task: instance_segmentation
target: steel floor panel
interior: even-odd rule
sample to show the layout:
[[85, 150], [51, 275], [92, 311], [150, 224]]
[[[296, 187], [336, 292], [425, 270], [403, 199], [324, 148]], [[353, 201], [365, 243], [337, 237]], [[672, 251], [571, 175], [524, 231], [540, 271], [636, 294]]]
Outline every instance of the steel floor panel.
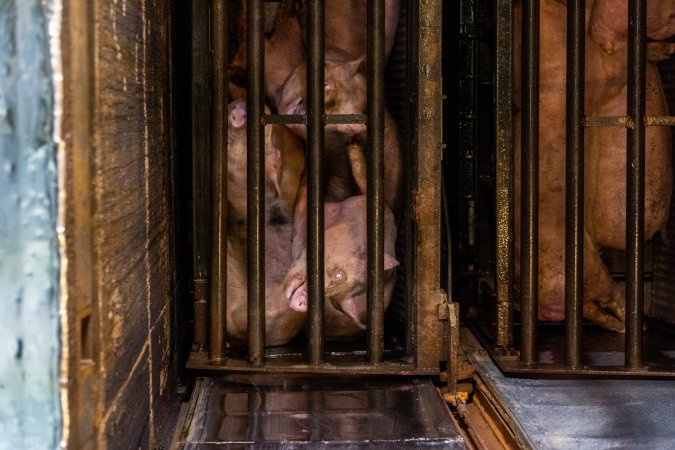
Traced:
[[[637, 379], [539, 379], [508, 377], [503, 374], [484, 350], [475, 347], [466, 349], [468, 358], [475, 366], [485, 385], [489, 387], [494, 397], [506, 411], [515, 432], [534, 449], [675, 449], [675, 380]], [[463, 331], [462, 338], [464, 341], [467, 333]]]
[[463, 439], [451, 420], [446, 406], [435, 387], [428, 379], [398, 378], [393, 379], [355, 378], [347, 379], [282, 379], [280, 374], [275, 380], [260, 378], [258, 384], [236, 383], [217, 378], [198, 378], [181, 430], [176, 448], [184, 450], [246, 448], [269, 449], [318, 448], [343, 449], [380, 448], [385, 449], [436, 448], [461, 449], [467, 448]]

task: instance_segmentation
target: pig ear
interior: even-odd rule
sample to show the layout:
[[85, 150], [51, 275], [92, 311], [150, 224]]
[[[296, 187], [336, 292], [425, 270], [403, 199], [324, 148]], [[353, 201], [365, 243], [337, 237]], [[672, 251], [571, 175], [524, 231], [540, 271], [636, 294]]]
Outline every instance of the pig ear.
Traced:
[[[394, 256], [389, 253], [385, 251], [384, 254], [384, 271], [389, 270], [399, 265], [400, 263]], [[361, 245], [358, 249], [356, 253], [358, 258], [362, 260], [367, 260], [367, 250], [365, 245]]]
[[364, 65], [366, 60], [366, 56], [365, 55], [355, 60], [349, 62], [345, 64], [345, 71], [350, 75], [354, 75], [361, 69], [363, 69], [363, 65]]
[[360, 245], [356, 253], [358, 259], [362, 260], [366, 260], [367, 258], [367, 250], [366, 245]]
[[384, 271], [389, 270], [399, 265], [400, 263], [395, 257], [387, 252], [384, 252]]
[[360, 329], [365, 330], [367, 327], [361, 320], [359, 316], [358, 310], [355, 299], [353, 297], [349, 297], [339, 302], [340, 308], [344, 314], [348, 316]]
[[324, 204], [324, 227], [327, 228], [333, 225], [336, 221], [341, 212], [342, 208], [342, 202], [329, 202]]
[[265, 127], [265, 174], [269, 181], [270, 181], [276, 192], [275, 198], [278, 198], [281, 192], [280, 181], [282, 170], [283, 161], [280, 149], [273, 143], [274, 138], [273, 133], [274, 125]]

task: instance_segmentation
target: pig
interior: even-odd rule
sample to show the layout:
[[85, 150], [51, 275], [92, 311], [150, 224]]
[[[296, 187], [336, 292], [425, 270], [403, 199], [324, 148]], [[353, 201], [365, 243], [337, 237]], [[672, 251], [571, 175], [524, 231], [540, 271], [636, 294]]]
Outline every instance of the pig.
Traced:
[[[363, 114], [366, 110], [366, 79], [362, 69], [363, 58], [354, 59], [349, 55], [337, 50], [327, 49], [325, 61], [325, 114]], [[324, 169], [326, 173], [326, 200], [338, 202], [355, 195], [359, 192], [351, 172], [350, 159], [347, 151], [349, 143], [356, 135], [365, 143], [366, 137], [366, 126], [362, 124], [335, 124], [326, 126], [325, 139]], [[396, 123], [385, 108], [384, 141], [384, 181], [385, 203], [398, 217], [401, 209], [400, 200], [403, 177], [402, 156]], [[278, 104], [279, 114], [306, 114], [306, 64], [302, 63], [290, 74], [281, 89]], [[297, 124], [288, 126], [297, 135], [306, 140], [306, 126]]]
[[[276, 105], [275, 100], [284, 81], [294, 69], [304, 61], [305, 49], [297, 9], [296, 0], [283, 0], [278, 8], [272, 33], [264, 39], [264, 88], [267, 99], [273, 110], [276, 111]], [[245, 85], [247, 64], [246, 59], [246, 2], [241, 2], [239, 22], [238, 46], [229, 68], [230, 79], [229, 92], [231, 99], [241, 99], [246, 97]]]
[[[325, 276], [325, 339], [331, 341], [341, 341], [357, 339], [365, 334], [367, 319], [367, 247], [366, 196], [360, 195], [350, 197], [340, 202], [326, 203], [324, 207]], [[301, 232], [294, 236], [294, 241], [304, 244], [294, 250], [296, 255], [283, 283], [283, 289], [291, 310], [306, 313], [308, 299], [307, 284], [305, 234]], [[384, 239], [385, 252], [384, 257], [385, 283], [384, 288], [384, 309], [388, 307], [392, 297], [396, 273], [395, 269], [399, 264], [395, 257], [396, 228], [393, 213], [385, 206], [384, 215], [385, 234]], [[296, 215], [295, 230], [306, 230], [306, 214]]]
[[[367, 209], [365, 163], [362, 140], [354, 139], [348, 144], [348, 152], [354, 176], [360, 195], [351, 197], [341, 202], [325, 203], [324, 210], [325, 267], [325, 290], [326, 302], [324, 306], [326, 338], [330, 340], [350, 340], [360, 337], [366, 328], [367, 312], [366, 272], [367, 256], [366, 225]], [[306, 258], [307, 205], [307, 191], [304, 179], [298, 193], [294, 214], [293, 239], [291, 255], [294, 262], [284, 282], [284, 291], [292, 309], [302, 312], [307, 311]], [[392, 213], [385, 205], [384, 214], [385, 237], [384, 267], [385, 273], [384, 298], [384, 309], [388, 307], [392, 296], [395, 279], [395, 268], [399, 263], [395, 258], [396, 228]]]
[[[283, 289], [284, 276], [291, 263], [291, 248], [293, 229], [292, 218], [294, 204], [304, 167], [304, 152], [302, 142], [283, 125], [272, 125], [265, 128], [265, 346], [282, 345], [290, 341], [303, 327], [306, 314], [289, 308]], [[247, 338], [247, 295], [246, 272], [247, 268], [246, 233], [246, 190], [247, 182], [246, 109], [243, 101], [233, 101], [228, 108], [228, 193], [227, 278], [227, 335], [232, 343], [244, 343]]]
[[[539, 165], [539, 284], [538, 315], [540, 320], [559, 321], [564, 319], [565, 245], [565, 107], [566, 21], [559, 19], [566, 14], [566, 5], [553, 0], [541, 1]], [[625, 248], [626, 129], [608, 128], [585, 128], [584, 256], [584, 316], [603, 328], [618, 332], [624, 332], [625, 301], [623, 293], [600, 258], [601, 247]], [[597, 43], [599, 29], [593, 25], [601, 19], [608, 23], [615, 19], [599, 16], [609, 1], [600, 0], [587, 7], [585, 106], [586, 116], [621, 116], [626, 114], [626, 45], [610, 40], [626, 34], [616, 27], [610, 39], [605, 36]], [[672, 184], [671, 154], [669, 132], [666, 128], [648, 127], [646, 138], [645, 240], [665, 226], [671, 198]], [[520, 112], [517, 108], [514, 119], [515, 169], [515, 223], [516, 277], [519, 278], [520, 226]], [[647, 68], [647, 115], [665, 115], [666, 109], [662, 86], [654, 64], [650, 62]], [[520, 78], [520, 2], [516, 2], [515, 79]], [[514, 99], [517, 106], [520, 102], [520, 83], [515, 81]], [[652, 7], [659, 2], [648, 3]], [[656, 14], [651, 10], [649, 16]]]
[[[341, 50], [355, 59], [365, 56], [367, 47], [367, 0], [327, 0], [325, 4], [325, 44], [326, 48]], [[384, 34], [385, 38], [385, 60], [389, 57], [392, 50], [400, 16], [400, 0], [385, 0]], [[305, 20], [300, 22], [303, 29], [303, 35], [306, 35]], [[301, 9], [306, 9], [306, 4]]]

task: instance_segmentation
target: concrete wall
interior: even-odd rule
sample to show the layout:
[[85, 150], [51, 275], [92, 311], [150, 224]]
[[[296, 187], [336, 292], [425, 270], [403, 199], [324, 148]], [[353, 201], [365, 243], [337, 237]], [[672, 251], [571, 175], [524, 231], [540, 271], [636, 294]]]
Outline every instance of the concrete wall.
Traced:
[[0, 449], [57, 448], [60, 437], [59, 377], [59, 304], [57, 234], [56, 147], [53, 141], [53, 90], [49, 34], [48, 30], [51, 1], [29, 0], [0, 0], [0, 350]]

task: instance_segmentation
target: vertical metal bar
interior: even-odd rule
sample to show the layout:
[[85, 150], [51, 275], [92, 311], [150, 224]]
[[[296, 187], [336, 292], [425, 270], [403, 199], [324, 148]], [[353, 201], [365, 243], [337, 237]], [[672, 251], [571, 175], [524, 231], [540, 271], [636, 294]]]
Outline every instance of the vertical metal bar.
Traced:
[[[405, 55], [408, 65], [405, 76], [406, 96], [412, 100], [408, 102], [405, 112], [405, 122], [407, 130], [403, 130], [403, 145], [408, 151], [403, 152], [405, 167], [409, 167], [408, 174], [404, 177], [405, 195], [404, 199], [407, 205], [412, 205], [415, 199], [413, 186], [417, 186], [413, 179], [416, 175], [413, 156], [417, 154], [417, 123], [416, 119], [417, 109], [415, 90], [417, 86], [419, 61], [419, 33], [407, 31], [416, 29], [419, 23], [418, 16], [418, 4], [401, 2], [402, 12], [405, 22], [406, 37], [405, 44], [406, 48]], [[404, 208], [405, 260], [406, 323], [407, 327], [406, 338], [406, 353], [411, 355], [416, 362], [417, 360], [416, 329], [417, 311], [415, 299], [415, 281], [416, 259], [416, 250], [415, 246], [416, 238], [415, 220], [411, 208]]]
[[194, 287], [195, 292], [194, 297], [195, 300], [193, 304], [194, 310], [194, 317], [193, 342], [196, 346], [197, 351], [202, 352], [207, 351], [208, 339], [208, 332], [207, 327], [209, 320], [208, 309], [209, 305], [207, 300], [208, 292], [208, 287], [207, 280], [195, 280]]
[[584, 130], [583, 126], [584, 106], [585, 4], [585, 0], [567, 0], [567, 48], [566, 147], [566, 242], [565, 265], [565, 306], [566, 328], [566, 363], [571, 369], [581, 366], [581, 331], [583, 307], [583, 290], [584, 184]]
[[247, 242], [248, 248], [247, 253], [248, 277], [247, 281], [248, 299], [248, 360], [255, 365], [262, 365], [264, 361], [265, 286], [264, 261], [265, 238], [264, 229], [265, 222], [264, 201], [264, 154], [265, 150], [264, 133], [264, 51], [263, 47], [264, 29], [264, 17], [263, 0], [247, 0], [247, 60], [248, 70], [247, 87], [247, 138], [248, 146], [247, 169]]
[[521, 284], [521, 362], [528, 364], [537, 363], [536, 342], [538, 287], [538, 145], [539, 109], [539, 0], [524, 0], [522, 8], [522, 119], [522, 187]]
[[513, 194], [514, 182], [513, 113], [512, 103], [513, 99], [512, 79], [513, 75], [513, 0], [498, 0], [496, 8], [496, 76], [495, 80], [496, 98], [496, 163], [495, 175], [496, 227], [496, 265], [497, 325], [496, 346], [504, 348], [512, 346], [513, 340], [512, 308], [513, 296], [513, 275], [514, 253], [513, 248], [514, 198]]
[[213, 0], [211, 14], [211, 35], [212, 53], [211, 76], [212, 89], [210, 122], [211, 152], [212, 206], [210, 284], [210, 360], [217, 360], [225, 358], [226, 312], [227, 254], [226, 244], [227, 218], [227, 101], [226, 78], [228, 57], [227, 52], [228, 23], [227, 18], [227, 0]]
[[[207, 309], [208, 275], [209, 203], [209, 173], [208, 169], [209, 155], [209, 77], [208, 54], [208, 19], [209, 3], [205, 0], [193, 0], [192, 5], [192, 108], [192, 214], [194, 291], [195, 309], [195, 338], [204, 339], [204, 342], [198, 342], [200, 347], [206, 344], [205, 339], [208, 327], [206, 316], [203, 312]], [[196, 322], [204, 318], [205, 322]]]
[[307, 179], [308, 190], [307, 255], [308, 292], [309, 296], [308, 311], [308, 359], [311, 364], [318, 364], [323, 361], [324, 329], [324, 236], [323, 181], [324, 119], [324, 73], [325, 69], [324, 54], [324, 6], [322, 1], [312, 0], [308, 2], [307, 20], [308, 64], [307, 80], [308, 104]]
[[384, 139], [384, 0], [368, 0], [367, 51], [367, 102], [368, 184], [367, 199], [368, 245], [367, 258], [368, 274], [367, 282], [368, 296], [368, 349], [370, 362], [374, 364], [382, 362], [384, 355], [384, 250], [384, 204], [383, 187], [384, 165], [383, 157]]
[[646, 52], [646, 0], [628, 0], [628, 78], [627, 111], [635, 126], [627, 128], [627, 163], [626, 262], [626, 367], [636, 369], [642, 367], [642, 342], [644, 279], [643, 267], [644, 257], [644, 237], [645, 141], [645, 120]]

